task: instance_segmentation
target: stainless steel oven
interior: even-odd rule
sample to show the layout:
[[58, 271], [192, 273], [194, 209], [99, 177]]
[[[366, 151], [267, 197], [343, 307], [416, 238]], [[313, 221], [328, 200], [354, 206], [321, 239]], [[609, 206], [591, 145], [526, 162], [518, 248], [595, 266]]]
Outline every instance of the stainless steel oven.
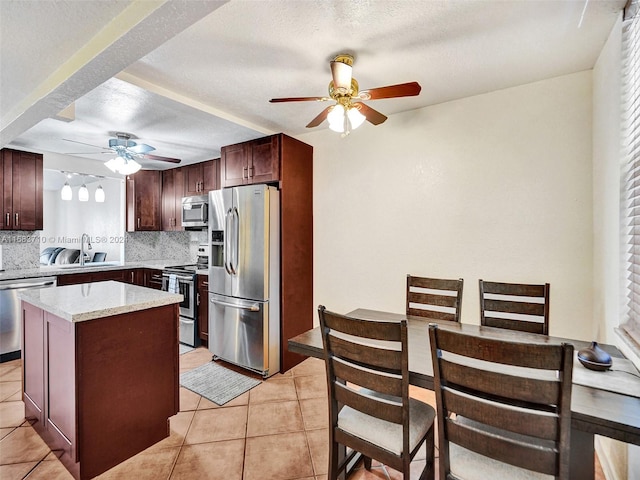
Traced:
[[189, 271], [190, 265], [185, 266], [167, 267], [162, 273], [162, 290], [181, 294], [185, 298], [179, 305], [179, 311], [180, 319], [179, 332], [180, 342], [195, 347], [198, 343], [196, 279], [196, 273]]

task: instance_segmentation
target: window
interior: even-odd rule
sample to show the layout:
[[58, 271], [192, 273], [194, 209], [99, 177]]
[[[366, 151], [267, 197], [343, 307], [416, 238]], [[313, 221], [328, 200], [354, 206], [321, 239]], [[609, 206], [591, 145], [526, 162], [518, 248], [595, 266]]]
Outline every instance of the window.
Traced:
[[626, 290], [628, 294], [627, 311], [621, 329], [640, 347], [640, 0], [630, 0], [626, 7], [622, 35], [622, 63], [623, 67], [622, 78], [622, 128], [623, 134], [621, 151], [623, 156], [622, 180], [623, 232], [625, 236], [627, 257], [625, 261], [628, 272]]

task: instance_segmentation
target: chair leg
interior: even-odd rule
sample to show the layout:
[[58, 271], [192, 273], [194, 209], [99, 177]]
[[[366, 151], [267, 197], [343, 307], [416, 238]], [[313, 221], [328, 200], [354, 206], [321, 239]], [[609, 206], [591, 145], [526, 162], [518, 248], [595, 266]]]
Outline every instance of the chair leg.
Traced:
[[420, 480], [435, 480], [435, 457], [434, 430], [433, 425], [427, 435], [425, 443], [426, 449], [426, 464], [424, 469], [420, 477]]
[[339, 447], [338, 443], [334, 442], [332, 437], [331, 440], [331, 444], [329, 450], [329, 459], [328, 480], [338, 480], [339, 458], [339, 454], [338, 449]]
[[363, 460], [364, 466], [366, 470], [371, 470], [372, 464], [372, 460], [371, 458], [367, 456], [363, 456]]

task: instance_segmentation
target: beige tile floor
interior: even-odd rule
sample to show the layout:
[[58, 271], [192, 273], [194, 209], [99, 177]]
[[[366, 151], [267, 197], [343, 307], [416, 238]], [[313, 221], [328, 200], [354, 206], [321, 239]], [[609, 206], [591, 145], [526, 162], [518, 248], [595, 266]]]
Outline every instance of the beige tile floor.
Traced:
[[[170, 419], [171, 432], [169, 437], [99, 476], [98, 480], [152, 480], [167, 479], [194, 480], [326, 480], [328, 455], [327, 406], [324, 363], [311, 357], [284, 374], [277, 374], [253, 389], [221, 407], [184, 388], [180, 388], [180, 412]], [[0, 480], [68, 480], [72, 477], [24, 418], [24, 405], [21, 399], [21, 361], [17, 360], [0, 364]], [[403, 478], [398, 472], [374, 461], [371, 472], [360, 467], [350, 476], [350, 480], [394, 480]], [[190, 370], [211, 360], [211, 355], [204, 347], [180, 356], [181, 372]], [[412, 387], [411, 396], [435, 405], [433, 392]], [[412, 478], [417, 477], [424, 466], [425, 454], [420, 452], [412, 464]], [[605, 480], [599, 470], [597, 479]]]

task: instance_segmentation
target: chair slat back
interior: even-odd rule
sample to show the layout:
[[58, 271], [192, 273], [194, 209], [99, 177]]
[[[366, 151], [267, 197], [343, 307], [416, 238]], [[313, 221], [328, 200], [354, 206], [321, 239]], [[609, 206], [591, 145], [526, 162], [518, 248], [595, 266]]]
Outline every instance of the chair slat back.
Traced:
[[549, 319], [549, 302], [550, 284], [517, 284], [511, 283], [489, 282], [479, 279], [481, 325], [548, 335]]
[[[330, 404], [330, 416], [336, 421], [340, 403], [374, 417], [398, 424], [408, 424], [408, 373], [407, 328], [406, 320], [389, 322], [365, 320], [333, 313], [320, 306], [319, 313], [325, 357]], [[380, 393], [387, 396], [374, 396]]]
[[447, 330], [431, 323], [429, 331], [432, 352], [440, 441], [440, 450], [447, 473], [449, 469], [449, 444], [454, 443], [472, 451], [499, 461], [563, 479], [568, 479], [571, 388], [573, 360], [573, 346], [568, 344], [557, 345], [525, 343], [480, 337]]
[[463, 286], [463, 279], [439, 279], [407, 275], [406, 296], [406, 311], [407, 315], [419, 316], [443, 320], [455, 321], [459, 322], [460, 318]]

